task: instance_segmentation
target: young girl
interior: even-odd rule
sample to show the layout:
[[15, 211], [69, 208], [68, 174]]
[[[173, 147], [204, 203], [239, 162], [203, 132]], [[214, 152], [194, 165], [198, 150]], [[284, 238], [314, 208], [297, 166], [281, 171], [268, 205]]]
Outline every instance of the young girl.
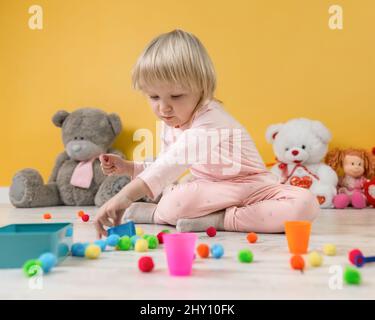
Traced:
[[[221, 103], [214, 98], [216, 78], [212, 63], [202, 43], [192, 34], [179, 30], [174, 31], [156, 37], [146, 48], [136, 63], [132, 77], [134, 87], [146, 94], [154, 113], [164, 126], [161, 135], [162, 149], [157, 159], [153, 163], [126, 161], [115, 155], [107, 154], [100, 157], [104, 174], [126, 174], [132, 177], [132, 181], [100, 208], [95, 220], [95, 225], [99, 236], [107, 234], [104, 226], [111, 226], [120, 224], [124, 214], [126, 219], [131, 219], [136, 223], [174, 224], [179, 232], [196, 231], [203, 231], [211, 225], [219, 230], [247, 232], [283, 232], [285, 220], [312, 220], [319, 214], [319, 205], [315, 197], [306, 189], [280, 184], [275, 176], [267, 170], [251, 138], [245, 128], [223, 109]], [[194, 180], [181, 184], [172, 185], [189, 168]], [[159, 204], [135, 202], [146, 195], [155, 200], [162, 193]], [[196, 157], [198, 147], [200, 157]]]

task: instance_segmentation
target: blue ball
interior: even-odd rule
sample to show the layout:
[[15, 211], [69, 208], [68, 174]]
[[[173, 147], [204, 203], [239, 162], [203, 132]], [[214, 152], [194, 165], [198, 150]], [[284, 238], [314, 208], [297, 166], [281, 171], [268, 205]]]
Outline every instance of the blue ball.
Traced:
[[42, 254], [38, 259], [41, 263], [42, 268], [44, 273], [48, 273], [57, 263], [57, 257], [53, 254], [49, 252]]
[[102, 253], [103, 251], [104, 253], [106, 246], [107, 245], [105, 240], [97, 240], [93, 242], [95, 243], [94, 244], [98, 245], [101, 249]]
[[119, 235], [115, 234], [113, 234], [109, 236], [106, 240], [106, 244], [109, 246], [115, 247], [118, 243], [120, 239]]
[[136, 241], [139, 239], [141, 239], [141, 237], [137, 235], [135, 235], [130, 238], [131, 239], [132, 247], [135, 247]]
[[83, 257], [85, 256], [85, 250], [87, 246], [86, 244], [80, 243], [74, 243], [71, 248], [72, 256]]
[[218, 259], [222, 257], [224, 253], [224, 249], [222, 245], [218, 244], [214, 244], [211, 248], [211, 253], [214, 258]]

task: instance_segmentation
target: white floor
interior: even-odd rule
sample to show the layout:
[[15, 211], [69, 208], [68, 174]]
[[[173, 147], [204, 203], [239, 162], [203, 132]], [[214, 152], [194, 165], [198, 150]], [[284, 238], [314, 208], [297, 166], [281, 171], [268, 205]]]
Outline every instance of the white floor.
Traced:
[[[290, 256], [288, 252], [285, 236], [281, 234], [275, 235], [260, 234], [257, 244], [248, 244], [244, 233], [219, 232], [215, 238], [209, 238], [203, 233], [199, 233], [199, 243], [221, 243], [226, 250], [223, 259], [195, 259], [193, 275], [189, 277], [171, 277], [168, 273], [163, 246], [148, 252], [155, 262], [155, 270], [148, 274], [141, 273], [137, 267], [138, 258], [143, 254], [132, 251], [125, 252], [115, 251], [103, 253], [98, 260], [70, 257], [42, 279], [41, 289], [36, 289], [22, 273], [21, 269], [0, 269], [0, 299], [375, 299], [375, 263], [361, 268], [363, 283], [359, 286], [340, 285], [337, 281], [337, 274], [330, 273], [330, 266], [344, 267], [348, 265], [347, 252], [353, 248], [360, 248], [365, 255], [375, 255], [375, 209], [353, 210], [348, 209], [342, 211], [324, 210], [313, 226], [310, 242], [310, 250], [321, 250], [324, 243], [333, 243], [337, 245], [339, 255], [332, 257], [325, 256], [323, 266], [316, 268], [308, 267], [303, 274], [290, 268], [289, 263]], [[15, 209], [8, 204], [2, 204], [0, 208], [0, 226], [13, 223], [41, 222], [43, 213], [49, 212], [54, 216], [50, 222], [74, 222], [74, 241], [91, 241], [95, 239], [93, 224], [81, 222], [77, 217], [77, 210], [82, 209], [91, 214], [95, 213], [96, 208], [59, 207], [55, 208]], [[254, 254], [254, 262], [250, 264], [242, 264], [237, 261], [237, 252], [243, 248], [250, 248]], [[156, 234], [166, 226], [157, 225], [139, 225], [148, 233]]]

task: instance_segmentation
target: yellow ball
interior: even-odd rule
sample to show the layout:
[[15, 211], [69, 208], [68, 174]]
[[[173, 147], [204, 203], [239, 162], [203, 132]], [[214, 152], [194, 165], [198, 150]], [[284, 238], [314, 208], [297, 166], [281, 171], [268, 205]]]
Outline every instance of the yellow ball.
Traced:
[[93, 244], [89, 244], [91, 245], [88, 245], [85, 251], [85, 257], [89, 259], [95, 259], [99, 257], [101, 252], [101, 248], [97, 245]]
[[148, 241], [144, 239], [138, 239], [136, 242], [135, 247], [135, 251], [140, 252], [144, 252], [148, 250]]
[[323, 248], [323, 251], [325, 255], [331, 256], [335, 256], [336, 254], [336, 246], [333, 244], [325, 244]]
[[323, 258], [318, 252], [314, 251], [310, 253], [308, 257], [308, 260], [311, 266], [316, 267], [322, 266], [321, 265], [323, 261]]
[[141, 237], [144, 233], [143, 229], [139, 227], [136, 227], [136, 235]]

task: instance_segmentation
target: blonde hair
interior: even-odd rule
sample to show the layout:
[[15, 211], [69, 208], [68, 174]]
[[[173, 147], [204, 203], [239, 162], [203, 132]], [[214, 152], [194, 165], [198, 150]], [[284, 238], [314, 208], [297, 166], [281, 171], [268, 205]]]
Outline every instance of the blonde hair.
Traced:
[[184, 86], [194, 92], [202, 92], [201, 101], [208, 99], [214, 99], [214, 92], [216, 88], [216, 76], [213, 64], [205, 48], [198, 38], [191, 33], [180, 30], [175, 30], [159, 35], [150, 42], [139, 57], [133, 69], [132, 76], [132, 82], [134, 89], [142, 91], [144, 87], [160, 82], [170, 83]]

